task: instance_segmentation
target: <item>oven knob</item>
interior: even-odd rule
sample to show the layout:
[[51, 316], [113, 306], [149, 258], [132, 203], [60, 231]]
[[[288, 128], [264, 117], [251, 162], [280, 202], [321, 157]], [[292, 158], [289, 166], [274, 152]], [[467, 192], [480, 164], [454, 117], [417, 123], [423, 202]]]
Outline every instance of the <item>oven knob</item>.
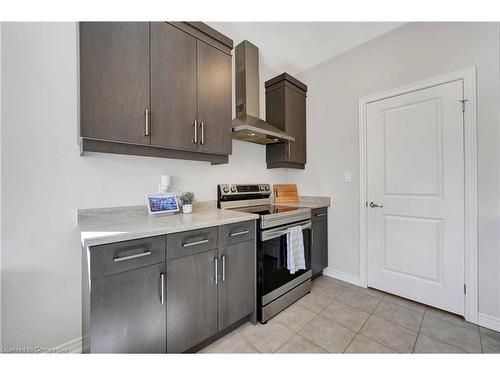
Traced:
[[264, 191], [265, 190], [264, 186], [260, 186], [260, 191]]
[[228, 187], [224, 187], [223, 189], [224, 193], [228, 193], [229, 192], [229, 188]]
[[235, 193], [236, 191], [237, 193], [237, 188], [234, 186], [231, 187], [231, 192]]
[[265, 190], [268, 191], [270, 190], [270, 187], [269, 186], [265, 186]]

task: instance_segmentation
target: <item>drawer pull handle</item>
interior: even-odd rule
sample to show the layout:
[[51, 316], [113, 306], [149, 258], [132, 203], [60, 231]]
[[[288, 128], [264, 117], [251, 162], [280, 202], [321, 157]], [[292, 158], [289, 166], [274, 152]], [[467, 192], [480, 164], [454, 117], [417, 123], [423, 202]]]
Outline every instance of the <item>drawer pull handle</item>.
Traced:
[[214, 283], [217, 284], [218, 284], [218, 258], [214, 258]]
[[147, 251], [142, 253], [126, 256], [113, 258], [113, 262], [120, 262], [124, 261], [138, 258], [151, 255], [151, 251]]
[[225, 265], [226, 263], [225, 258], [226, 258], [224, 254], [221, 258], [222, 262], [222, 281], [225, 281]]
[[319, 213], [314, 216], [318, 217], [325, 216], [325, 213]]
[[209, 241], [209, 239], [205, 239], [203, 240], [187, 243], [182, 243], [182, 245], [180, 245], [184, 248], [187, 247], [194, 246], [206, 243], [210, 242]]
[[163, 306], [164, 303], [164, 281], [165, 275], [166, 274], [162, 273], [160, 275], [161, 288], [161, 292], [160, 301]]
[[251, 231], [248, 230], [246, 230], [242, 231], [233, 233], [230, 233], [230, 237], [234, 237], [242, 235], [247, 234]]

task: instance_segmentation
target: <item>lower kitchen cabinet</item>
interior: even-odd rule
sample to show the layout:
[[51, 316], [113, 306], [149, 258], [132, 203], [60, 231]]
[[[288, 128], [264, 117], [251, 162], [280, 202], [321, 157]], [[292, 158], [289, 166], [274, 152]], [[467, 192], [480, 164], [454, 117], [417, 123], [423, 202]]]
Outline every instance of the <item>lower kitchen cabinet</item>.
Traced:
[[162, 295], [165, 270], [165, 262], [131, 270], [95, 279], [92, 283], [90, 310], [92, 321], [89, 332], [91, 338], [90, 343], [90, 352], [95, 353], [164, 353], [166, 348], [166, 303]]
[[167, 262], [167, 353], [180, 353], [199, 343], [217, 333], [217, 291], [215, 262], [217, 258], [217, 249], [181, 258]]
[[312, 224], [311, 257], [311, 265], [313, 277], [321, 274], [323, 270], [328, 266], [328, 223], [327, 208], [321, 208], [312, 210]]
[[83, 248], [82, 255], [82, 321], [83, 353], [180, 353], [199, 349], [255, 315], [256, 301], [256, 277], [255, 220], [220, 226], [205, 228], [160, 236], [144, 238]]
[[218, 329], [222, 330], [246, 316], [254, 312], [255, 304], [255, 245], [254, 241], [246, 241], [223, 248], [219, 250], [219, 256], [222, 268], [218, 288]]

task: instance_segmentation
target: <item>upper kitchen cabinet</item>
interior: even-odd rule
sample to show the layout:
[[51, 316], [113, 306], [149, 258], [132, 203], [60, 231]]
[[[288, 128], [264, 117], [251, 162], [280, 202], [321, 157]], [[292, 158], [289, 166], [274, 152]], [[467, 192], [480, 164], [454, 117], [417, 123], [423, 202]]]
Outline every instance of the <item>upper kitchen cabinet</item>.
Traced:
[[106, 152], [194, 160], [210, 161], [214, 164], [226, 163], [232, 150], [231, 133], [231, 53], [233, 41], [203, 23], [198, 22], [106, 23], [80, 23], [80, 78], [82, 151]]
[[231, 56], [213, 47], [204, 41], [197, 40], [197, 50], [198, 62], [197, 66], [198, 78], [198, 118], [200, 130], [199, 139], [199, 149], [205, 152], [231, 154], [232, 150], [232, 107]]
[[151, 80], [151, 111], [152, 123], [151, 144], [156, 146], [169, 147], [176, 149], [197, 150], [198, 144], [196, 138], [197, 128], [197, 41], [195, 37], [165, 22], [151, 23], [151, 76], [155, 78]]
[[147, 123], [147, 112], [150, 106], [149, 95], [149, 24], [145, 22], [86, 22], [80, 24], [80, 116], [81, 136], [85, 138], [140, 144], [149, 144], [150, 140], [145, 130]]
[[284, 73], [265, 82], [266, 94], [266, 121], [272, 125], [284, 131], [295, 138], [294, 142], [272, 144], [266, 145], [266, 159], [268, 168], [287, 168], [304, 169], [306, 162], [306, 102], [307, 86], [293, 77], [286, 73]]

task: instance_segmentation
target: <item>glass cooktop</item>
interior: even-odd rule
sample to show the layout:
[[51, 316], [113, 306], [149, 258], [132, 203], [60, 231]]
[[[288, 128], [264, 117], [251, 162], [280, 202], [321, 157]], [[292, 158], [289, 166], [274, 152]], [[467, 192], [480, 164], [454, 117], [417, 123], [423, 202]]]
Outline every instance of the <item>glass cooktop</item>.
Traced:
[[261, 206], [254, 206], [234, 208], [234, 210], [261, 215], [265, 215], [276, 214], [295, 211], [300, 208], [294, 207], [283, 206], [267, 205], [263, 205]]

